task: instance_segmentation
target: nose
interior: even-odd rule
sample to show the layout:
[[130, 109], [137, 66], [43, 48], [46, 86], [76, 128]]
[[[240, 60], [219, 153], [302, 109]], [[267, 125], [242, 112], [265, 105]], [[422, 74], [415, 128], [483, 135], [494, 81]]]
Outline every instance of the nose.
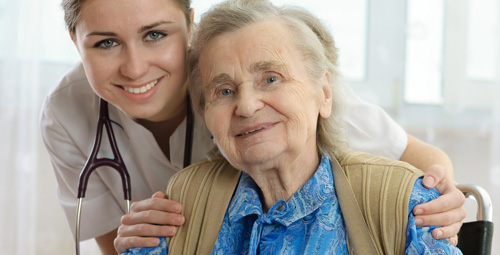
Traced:
[[247, 84], [249, 85], [240, 85], [238, 89], [238, 93], [236, 99], [236, 106], [235, 115], [243, 117], [251, 117], [257, 112], [264, 107], [264, 103], [262, 100], [262, 94], [254, 89], [253, 85]]
[[147, 55], [141, 51], [139, 47], [126, 47], [123, 53], [123, 61], [120, 67], [121, 74], [133, 80], [139, 79], [147, 73], [149, 67], [148, 66]]

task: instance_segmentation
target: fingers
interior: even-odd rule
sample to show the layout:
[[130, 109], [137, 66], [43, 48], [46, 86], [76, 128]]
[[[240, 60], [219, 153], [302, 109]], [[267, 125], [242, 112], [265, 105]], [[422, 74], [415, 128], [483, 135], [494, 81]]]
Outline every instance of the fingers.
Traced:
[[161, 192], [156, 192], [152, 198], [139, 201], [132, 203], [131, 208], [131, 212], [136, 212], [152, 210], [165, 211], [165, 212], [178, 213], [182, 212], [182, 205], [178, 202], [166, 199], [165, 194]]
[[158, 237], [164, 237], [176, 235], [177, 230], [177, 226], [184, 224], [185, 219], [183, 215], [179, 214], [183, 208], [181, 203], [166, 199], [165, 193], [161, 192], [156, 192], [151, 198], [135, 202], [131, 206], [131, 212], [121, 217], [121, 225], [118, 229], [117, 237], [114, 241], [115, 250], [120, 254], [134, 247], [154, 247], [159, 245], [160, 241]]
[[454, 236], [449, 238], [449, 242], [454, 246], [457, 246], [458, 244], [458, 237], [459, 236], [455, 235]]
[[146, 224], [138, 224], [136, 225], [123, 225], [119, 227], [117, 237], [140, 237], [145, 240], [149, 238], [146, 237], [156, 237], [161, 236], [163, 237], [176, 235], [177, 231], [177, 227], [173, 226], [166, 226]]
[[163, 192], [159, 191], [155, 193], [154, 193], [152, 197], [153, 198], [167, 198], [166, 194]]
[[[418, 227], [425, 226], [447, 226], [456, 223], [461, 223], [464, 219], [466, 215], [465, 207], [460, 206], [443, 212], [433, 212], [432, 214], [428, 212], [424, 214], [425, 210], [421, 210], [416, 207], [414, 208], [413, 212], [415, 216], [415, 222]], [[434, 203], [440, 203], [439, 198], [437, 199], [421, 205], [424, 206], [427, 204]]]
[[140, 237], [117, 237], [114, 241], [114, 247], [118, 254], [121, 254], [127, 251], [128, 249], [133, 248], [151, 247], [155, 247], [159, 245], [160, 241], [158, 237], [146, 237], [148, 238]]
[[121, 221], [122, 225], [128, 225], [147, 224], [164, 225], [179, 226], [183, 224], [185, 220], [184, 216], [176, 213], [170, 213], [163, 211], [153, 210], [144, 211], [134, 212], [127, 214], [123, 216]]
[[[459, 219], [462, 220], [465, 218], [465, 210], [463, 206], [465, 202], [465, 197], [461, 191], [454, 186], [452, 186], [445, 191], [442, 195], [435, 199], [426, 203], [420, 204], [416, 206], [413, 211], [414, 215], [430, 215], [438, 213], [441, 213], [460, 208], [461, 213], [459, 214], [461, 218]], [[447, 216], [453, 216], [452, 214]], [[445, 225], [444, 223], [440, 225]]]
[[449, 238], [450, 243], [456, 246], [458, 242], [457, 232], [458, 233], [462, 225], [462, 223], [455, 223], [453, 224], [445, 227], [437, 228], [432, 231], [432, 235], [434, 239], [438, 239]]
[[117, 238], [115, 238], [114, 243], [115, 250], [120, 254], [121, 254], [131, 248], [154, 247], [158, 246], [160, 244], [160, 240], [157, 236], [168, 236], [172, 235], [176, 233], [176, 227], [168, 226], [159, 226], [143, 224], [129, 226], [125, 225], [120, 226], [117, 233]]

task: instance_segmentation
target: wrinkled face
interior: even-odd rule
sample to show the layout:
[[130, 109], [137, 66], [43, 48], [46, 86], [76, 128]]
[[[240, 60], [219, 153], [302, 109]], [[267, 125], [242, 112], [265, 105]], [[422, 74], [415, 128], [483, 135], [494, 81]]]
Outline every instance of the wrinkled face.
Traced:
[[182, 109], [185, 98], [185, 65], [186, 49], [190, 30], [187, 24], [183, 11], [171, 0], [87, 0], [83, 5], [80, 20], [76, 26], [76, 34], [72, 36], [81, 56], [88, 80], [96, 93], [109, 102], [115, 105], [132, 117], [157, 121], [166, 120]]
[[241, 170], [254, 166], [262, 166], [266, 168], [278, 167], [282, 164], [303, 157], [317, 158], [316, 139], [317, 120], [319, 116], [326, 117], [330, 115], [331, 99], [331, 92], [328, 85], [328, 76], [326, 72], [320, 80], [313, 82], [308, 76], [303, 58], [292, 42], [296, 39], [283, 24], [269, 20], [255, 23], [233, 32], [220, 35], [211, 40], [200, 56], [200, 69], [206, 101], [204, 117], [208, 128], [214, 137], [214, 142], [232, 165]]

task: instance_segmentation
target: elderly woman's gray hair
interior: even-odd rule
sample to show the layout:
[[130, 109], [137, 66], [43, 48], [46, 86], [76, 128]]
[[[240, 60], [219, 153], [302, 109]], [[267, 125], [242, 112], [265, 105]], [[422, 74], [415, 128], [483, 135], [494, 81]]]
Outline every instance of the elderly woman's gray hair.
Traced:
[[189, 90], [195, 112], [204, 116], [205, 98], [198, 64], [200, 55], [207, 43], [219, 35], [235, 31], [254, 23], [265, 20], [275, 20], [289, 27], [290, 33], [294, 33], [296, 39], [294, 43], [301, 53], [310, 77], [313, 82], [320, 79], [321, 75], [326, 71], [330, 74], [330, 84], [333, 94], [332, 114], [327, 120], [318, 116], [317, 144], [319, 152], [332, 158], [347, 148], [347, 143], [344, 133], [342, 85], [337, 63], [338, 57], [334, 39], [319, 19], [304, 9], [298, 7], [284, 6], [276, 6], [267, 0], [229, 0], [214, 6], [202, 16], [201, 20], [194, 34], [187, 62], [189, 79]]

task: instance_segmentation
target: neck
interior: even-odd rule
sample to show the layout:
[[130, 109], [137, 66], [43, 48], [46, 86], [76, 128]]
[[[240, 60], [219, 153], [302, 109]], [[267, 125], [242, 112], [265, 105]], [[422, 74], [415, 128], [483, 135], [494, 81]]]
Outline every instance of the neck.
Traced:
[[256, 169], [245, 171], [250, 174], [260, 188], [263, 199], [263, 207], [266, 212], [278, 201], [282, 200], [287, 201], [313, 176], [316, 171], [320, 161], [315, 150], [313, 155], [309, 154], [300, 156], [291, 161], [281, 162], [272, 167], [261, 170]]
[[155, 138], [156, 141], [166, 157], [170, 160], [170, 137], [182, 122], [187, 114], [187, 109], [186, 105], [187, 103], [186, 98], [182, 104], [178, 107], [176, 112], [167, 119], [162, 121], [152, 121], [144, 119], [138, 119], [137, 122], [143, 126], [151, 132]]

